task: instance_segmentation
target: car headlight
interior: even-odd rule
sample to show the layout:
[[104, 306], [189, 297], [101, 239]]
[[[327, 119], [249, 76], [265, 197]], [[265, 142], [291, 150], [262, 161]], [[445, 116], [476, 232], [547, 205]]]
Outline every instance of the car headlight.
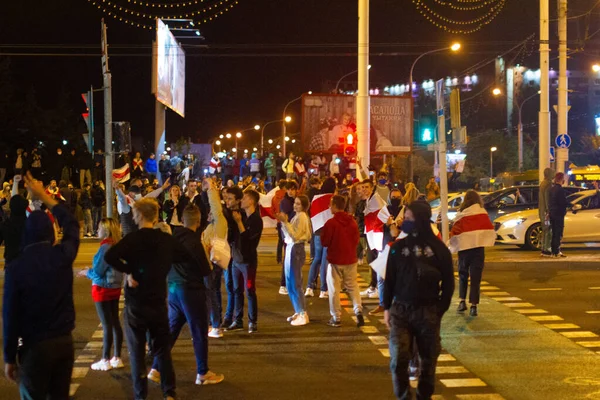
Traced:
[[501, 225], [505, 228], [509, 228], [507, 229], [513, 228], [523, 223], [526, 219], [527, 218], [515, 218], [517, 219], [512, 219], [505, 222]]

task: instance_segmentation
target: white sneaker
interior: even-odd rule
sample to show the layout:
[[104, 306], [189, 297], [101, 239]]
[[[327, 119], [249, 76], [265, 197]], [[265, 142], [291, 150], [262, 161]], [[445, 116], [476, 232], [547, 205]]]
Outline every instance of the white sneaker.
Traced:
[[213, 328], [209, 331], [208, 336], [208, 337], [215, 338], [221, 338], [223, 337], [223, 333], [221, 329], [219, 328]]
[[296, 313], [286, 319], [288, 320], [286, 321], [290, 322], [294, 321], [299, 315], [300, 314]]
[[329, 296], [328, 297], [328, 292], [326, 291], [321, 291], [319, 297], [320, 298], [328, 298]]
[[111, 365], [110, 361], [105, 359], [103, 359], [91, 365], [91, 369], [97, 371], [108, 371], [112, 369], [113, 368]]
[[289, 294], [287, 288], [285, 286], [281, 286], [279, 290], [279, 294], [283, 295], [287, 295]]
[[217, 384], [223, 381], [224, 379], [224, 375], [220, 374], [216, 374], [212, 371], [208, 371], [206, 374], [202, 375], [198, 374], [196, 380], [196, 385], [200, 385]]
[[311, 288], [307, 288], [304, 295], [306, 296], [304, 297], [314, 297], [314, 290]]
[[113, 357], [110, 361], [110, 365], [115, 369], [124, 368], [124, 364], [121, 358], [115, 357]]
[[159, 384], [161, 383], [161, 379], [160, 372], [154, 369], [151, 369], [147, 376], [148, 380], [149, 380], [157, 384]]
[[291, 321], [291, 325], [294, 326], [300, 326], [307, 325], [309, 322], [309, 318], [306, 312], [301, 312], [303, 313], [299, 313], [297, 317], [293, 320]]
[[364, 291], [361, 291], [360, 294], [361, 297], [376, 298], [378, 298], [378, 292], [377, 288], [372, 288], [370, 287]]

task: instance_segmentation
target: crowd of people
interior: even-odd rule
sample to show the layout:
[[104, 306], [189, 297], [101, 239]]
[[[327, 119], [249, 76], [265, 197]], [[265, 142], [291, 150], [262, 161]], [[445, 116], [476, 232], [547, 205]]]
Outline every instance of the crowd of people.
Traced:
[[[293, 327], [310, 324], [307, 297], [318, 295], [329, 302], [330, 319], [328, 325], [337, 329], [342, 324], [341, 293], [345, 292], [353, 303], [354, 321], [359, 328], [365, 324], [361, 297], [379, 298], [379, 305], [368, 313], [383, 316], [390, 329], [391, 366], [395, 392], [399, 399], [410, 391], [409, 380], [419, 378], [418, 391], [425, 399], [433, 393], [436, 359], [440, 351], [439, 324], [450, 303], [454, 287], [452, 258], [434, 226], [426, 194], [421, 194], [413, 184], [392, 185], [385, 170], [370, 175], [357, 160], [356, 170], [336, 170], [311, 175], [292, 170], [288, 163], [298, 164], [292, 154], [263, 180], [249, 158], [248, 176], [237, 181], [221, 171], [197, 181], [191, 174], [181, 183], [179, 173], [166, 172], [161, 186], [138, 154], [134, 158], [134, 172], [128, 184], [114, 182], [118, 218], [104, 218], [102, 210], [103, 182], [83, 182], [81, 189], [61, 188], [53, 178], [46, 187], [30, 173], [14, 176], [8, 214], [0, 229], [5, 242], [6, 273], [4, 299], [4, 349], [7, 378], [14, 379], [19, 368], [22, 398], [43, 392], [51, 398], [66, 398], [73, 361], [72, 332], [75, 323], [71, 277], [62, 276], [71, 269], [82, 237], [95, 235], [102, 241], [91, 267], [78, 274], [91, 280], [91, 294], [104, 330], [102, 358], [91, 365], [94, 370], [105, 371], [126, 366], [120, 354], [124, 337], [129, 353], [135, 398], [147, 398], [149, 380], [160, 383], [165, 398], [175, 398], [175, 373], [170, 353], [185, 323], [189, 324], [197, 366], [196, 385], [217, 384], [225, 377], [208, 369], [208, 337], [217, 339], [237, 330], [257, 334], [259, 315], [256, 280], [259, 270], [258, 249], [266, 218], [277, 222], [278, 242], [277, 260], [281, 265], [280, 293], [289, 297], [293, 312], [286, 320]], [[469, 232], [469, 211], [482, 205], [477, 192], [469, 192], [461, 209], [466, 214], [461, 228], [453, 231], [461, 266], [461, 299], [464, 295], [469, 272], [483, 263], [483, 250], [492, 225]], [[371, 285], [361, 293], [357, 281], [358, 267], [383, 261], [383, 269], [371, 268]], [[73, 197], [85, 216], [83, 234], [74, 215]], [[119, 318], [118, 301], [124, 289], [125, 300], [123, 325]], [[471, 293], [471, 315], [477, 316], [478, 292]], [[301, 269], [310, 257], [309, 278], [304, 282]], [[34, 360], [48, 366], [43, 372], [33, 370]], [[154, 358], [150, 372], [144, 364], [147, 353]], [[260, 204], [263, 196], [270, 198], [270, 210]], [[247, 329], [244, 325], [244, 303], [247, 302]], [[471, 272], [471, 281], [478, 279], [476, 272]], [[226, 304], [220, 289], [225, 286]], [[279, 177], [270, 191], [268, 185]]]

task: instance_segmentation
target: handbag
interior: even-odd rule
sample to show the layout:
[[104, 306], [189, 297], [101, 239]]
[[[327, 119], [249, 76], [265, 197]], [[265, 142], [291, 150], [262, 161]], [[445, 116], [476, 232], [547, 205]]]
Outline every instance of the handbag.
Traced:
[[231, 258], [231, 249], [229, 243], [224, 239], [218, 237], [214, 237], [211, 241], [210, 261], [223, 269], [227, 269], [229, 265]]

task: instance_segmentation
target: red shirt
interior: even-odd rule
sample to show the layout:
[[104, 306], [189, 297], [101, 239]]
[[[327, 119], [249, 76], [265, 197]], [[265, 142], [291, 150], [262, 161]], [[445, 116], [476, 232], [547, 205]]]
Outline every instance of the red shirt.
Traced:
[[[104, 288], [96, 285], [92, 285], [92, 298], [94, 302], [102, 302], [116, 300], [120, 299], [121, 292], [121, 288], [111, 289], [113, 288]], [[107, 238], [101, 241], [100, 245], [107, 244], [107, 243], [112, 244], [114, 240]]]

